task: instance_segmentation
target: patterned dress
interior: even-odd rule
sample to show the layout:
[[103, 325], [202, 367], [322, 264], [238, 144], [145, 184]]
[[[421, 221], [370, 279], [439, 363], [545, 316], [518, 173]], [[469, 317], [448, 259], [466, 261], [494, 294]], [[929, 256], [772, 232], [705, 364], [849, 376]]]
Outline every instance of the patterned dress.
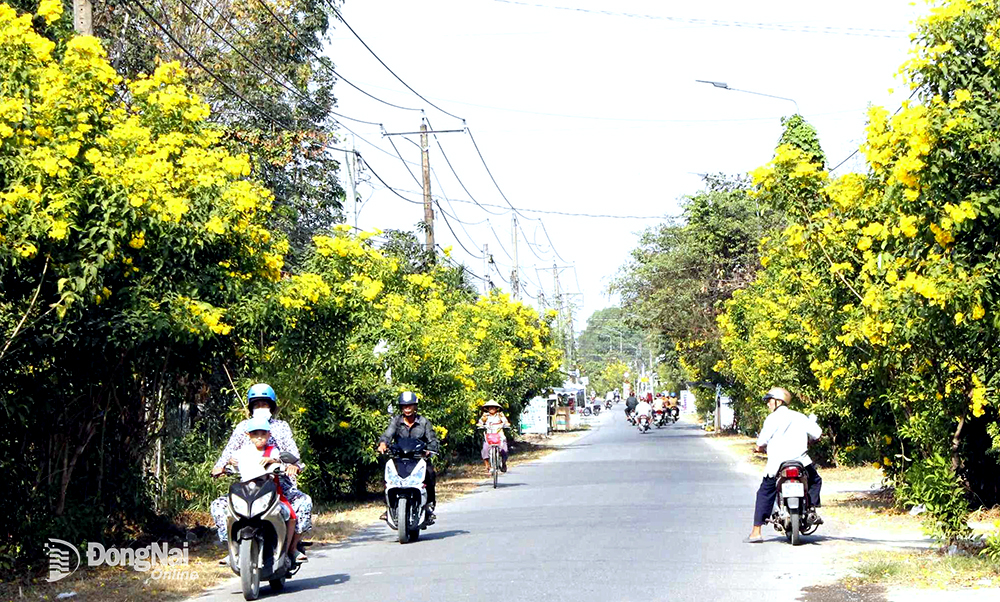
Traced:
[[[312, 502], [311, 497], [298, 489], [295, 476], [287, 479], [290, 486], [283, 492], [297, 517], [295, 529], [296, 533], [304, 533], [311, 530]], [[293, 439], [291, 429], [287, 422], [270, 418], [271, 430], [267, 445], [276, 447], [278, 452], [287, 451], [299, 457], [298, 448]], [[215, 465], [216, 469], [222, 468], [241, 449], [247, 445], [252, 445], [246, 427], [247, 419], [237, 425], [226, 447]], [[227, 535], [228, 496], [224, 495], [211, 502], [210, 511], [216, 525], [220, 542], [227, 542]], [[298, 464], [300, 469], [305, 468], [301, 460]]]

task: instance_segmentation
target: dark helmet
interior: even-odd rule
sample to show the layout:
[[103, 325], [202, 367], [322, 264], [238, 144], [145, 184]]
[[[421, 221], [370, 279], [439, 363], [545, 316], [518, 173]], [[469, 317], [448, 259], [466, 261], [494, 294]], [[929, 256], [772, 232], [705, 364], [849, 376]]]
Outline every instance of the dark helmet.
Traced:
[[277, 397], [272, 387], [265, 383], [259, 383], [254, 385], [248, 390], [247, 399], [248, 411], [255, 401], [262, 400], [266, 400], [270, 408], [272, 415], [277, 412]]
[[400, 393], [397, 399], [397, 406], [411, 405], [415, 405], [418, 403], [418, 399], [417, 395], [410, 391], [405, 391]]

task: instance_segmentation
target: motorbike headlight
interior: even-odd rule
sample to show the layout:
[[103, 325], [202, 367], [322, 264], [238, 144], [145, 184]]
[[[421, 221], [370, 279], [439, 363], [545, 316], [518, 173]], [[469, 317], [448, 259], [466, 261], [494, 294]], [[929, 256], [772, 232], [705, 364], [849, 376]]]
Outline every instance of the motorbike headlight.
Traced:
[[230, 495], [230, 503], [235, 514], [246, 517], [250, 516], [247, 502], [239, 496], [234, 495]]
[[266, 496], [261, 497], [253, 501], [250, 514], [251, 517], [264, 513], [270, 505], [275, 495], [271, 493]]

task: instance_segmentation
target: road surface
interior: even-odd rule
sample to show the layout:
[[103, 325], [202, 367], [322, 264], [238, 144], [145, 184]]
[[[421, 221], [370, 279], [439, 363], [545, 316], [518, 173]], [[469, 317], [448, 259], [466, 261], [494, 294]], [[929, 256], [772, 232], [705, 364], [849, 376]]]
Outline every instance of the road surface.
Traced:
[[[622, 403], [598, 419], [593, 430], [562, 450], [540, 460], [515, 467], [502, 476], [498, 490], [484, 485], [469, 495], [438, 507], [438, 523], [422, 533], [420, 541], [401, 546], [384, 523], [373, 525], [343, 543], [310, 552], [310, 560], [279, 595], [272, 596], [264, 583], [260, 596], [284, 601], [417, 602], [475, 600], [486, 602], [547, 601], [560, 602], [719, 601], [798, 601], [804, 588], [831, 579], [831, 570], [825, 561], [835, 540], [821, 531], [794, 549], [767, 526], [765, 544], [742, 544], [751, 526], [755, 490], [761, 479], [736, 471], [734, 460], [710, 444], [699, 428], [682, 422], [642, 434], [625, 422]], [[234, 579], [194, 599], [212, 602], [242, 600], [238, 581]]]

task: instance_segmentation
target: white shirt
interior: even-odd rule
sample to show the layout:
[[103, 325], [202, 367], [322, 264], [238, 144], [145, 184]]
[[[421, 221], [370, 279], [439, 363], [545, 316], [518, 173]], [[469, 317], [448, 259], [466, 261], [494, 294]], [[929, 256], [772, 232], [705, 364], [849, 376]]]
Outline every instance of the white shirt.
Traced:
[[782, 405], [769, 415], [765, 420], [756, 443], [760, 447], [767, 446], [768, 459], [766, 469], [766, 476], [771, 477], [775, 475], [782, 462], [789, 461], [797, 461], [808, 467], [812, 462], [807, 453], [809, 439], [816, 440], [821, 436], [822, 432], [818, 424], [801, 413], [790, 409]]
[[652, 406], [648, 402], [644, 401], [640, 401], [636, 407], [636, 411], [637, 415], [650, 415], [652, 411]]

